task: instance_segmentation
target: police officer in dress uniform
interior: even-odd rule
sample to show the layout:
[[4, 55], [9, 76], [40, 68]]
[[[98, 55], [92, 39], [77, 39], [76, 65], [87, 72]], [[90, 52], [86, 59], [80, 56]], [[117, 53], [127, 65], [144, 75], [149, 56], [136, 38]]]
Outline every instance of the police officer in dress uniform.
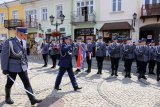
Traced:
[[44, 62], [44, 66], [42, 67], [47, 67], [48, 63], [48, 59], [49, 49], [49, 45], [46, 41], [46, 39], [44, 39], [42, 44], [41, 47], [41, 51]]
[[160, 79], [160, 42], [159, 45], [156, 46], [155, 49], [156, 62], [157, 68], [156, 72], [157, 74], [157, 81], [159, 81]]
[[125, 72], [126, 72], [125, 79], [127, 77], [131, 78], [131, 69], [132, 63], [135, 57], [134, 50], [135, 52], [135, 44], [134, 46], [131, 40], [131, 38], [127, 38], [127, 41], [125, 45], [123, 45], [122, 52], [124, 60]]
[[[139, 70], [139, 60], [137, 60], [137, 56], [135, 52], [136, 67], [137, 66], [137, 73], [139, 73], [140, 70]], [[141, 45], [141, 40], [138, 40], [138, 45], [137, 46], [140, 46]], [[136, 46], [136, 45], [135, 45]]]
[[156, 61], [156, 57], [154, 53], [155, 53], [155, 44], [154, 40], [152, 40], [149, 47], [149, 67], [148, 65], [149, 70], [149, 74], [155, 75], [154, 70], [155, 65]]
[[118, 38], [115, 37], [113, 40], [113, 44], [112, 42], [109, 47], [109, 51], [111, 59], [111, 65], [112, 71], [111, 76], [116, 75], [114, 76], [118, 76], [117, 72], [119, 64], [119, 61], [121, 57], [122, 53], [122, 47], [118, 42], [117, 44]]
[[[13, 104], [14, 102], [10, 97], [12, 85], [15, 83], [11, 80], [15, 80], [17, 75], [19, 75], [20, 79], [21, 79], [26, 90], [30, 92], [31, 93], [33, 93], [32, 86], [31, 88], [30, 82], [28, 76], [27, 70], [28, 66], [27, 54], [25, 44], [23, 43], [26, 43], [24, 39], [26, 38], [25, 33], [28, 31], [26, 30], [28, 29], [19, 27], [15, 30], [17, 30], [16, 37], [6, 40], [3, 46], [1, 57], [1, 68], [3, 72], [3, 74], [7, 75], [7, 82], [5, 88], [5, 102], [8, 104]], [[31, 105], [33, 105], [37, 103], [39, 103], [43, 100], [38, 100], [32, 95], [27, 92], [27, 94], [31, 103]]]
[[96, 57], [98, 70], [97, 74], [102, 74], [103, 62], [106, 55], [106, 45], [104, 41], [103, 43], [103, 38], [104, 37], [100, 36], [99, 35], [98, 40], [96, 43]]
[[88, 73], [92, 72], [91, 71], [92, 58], [94, 45], [92, 43], [91, 38], [87, 38], [86, 49], [86, 60], [88, 65], [88, 69], [85, 71]]
[[[83, 49], [86, 49], [85, 45], [86, 44], [82, 42], [82, 38], [80, 37], [79, 36], [76, 40], [76, 43], [74, 45], [74, 51], [73, 49], [74, 53], [74, 55], [77, 63], [78, 57], [78, 51], [80, 46], [82, 46]], [[76, 71], [75, 70], [76, 73], [80, 72], [80, 69], [78, 67]]]
[[144, 78], [142, 79], [147, 79], [145, 76], [147, 64], [149, 60], [149, 48], [146, 44], [146, 39], [144, 38], [141, 39], [141, 44], [140, 45], [136, 47], [135, 52], [137, 56], [137, 60], [139, 61], [139, 74], [138, 79]]
[[63, 76], [66, 71], [67, 71], [71, 81], [72, 85], [74, 89], [74, 91], [76, 91], [82, 88], [79, 88], [77, 83], [76, 80], [76, 79], [73, 72], [72, 59], [72, 53], [71, 38], [68, 36], [64, 38], [65, 43], [62, 44], [60, 48], [60, 56], [61, 54], [59, 63], [60, 69], [59, 67], [59, 72], [56, 79], [55, 86], [54, 88], [57, 90], [61, 90], [59, 87], [60, 84]]
[[51, 56], [53, 66], [50, 68], [55, 68], [56, 66], [57, 55], [59, 54], [59, 46], [58, 41], [57, 41], [54, 39], [53, 39], [51, 44], [50, 45], [50, 49], [49, 47], [50, 53], [49, 51], [50, 55], [50, 58]]

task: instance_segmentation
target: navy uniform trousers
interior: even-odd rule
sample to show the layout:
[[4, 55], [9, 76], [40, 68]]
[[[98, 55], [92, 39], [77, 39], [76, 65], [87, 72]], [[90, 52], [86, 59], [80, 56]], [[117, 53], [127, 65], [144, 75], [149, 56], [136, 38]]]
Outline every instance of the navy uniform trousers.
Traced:
[[61, 82], [63, 76], [66, 71], [67, 71], [72, 84], [73, 88], [77, 88], [78, 86], [77, 81], [76, 83], [76, 79], [74, 75], [72, 67], [67, 68], [61, 67], [60, 67], [58, 75], [56, 79], [55, 85], [56, 89], [57, 87], [58, 89]]

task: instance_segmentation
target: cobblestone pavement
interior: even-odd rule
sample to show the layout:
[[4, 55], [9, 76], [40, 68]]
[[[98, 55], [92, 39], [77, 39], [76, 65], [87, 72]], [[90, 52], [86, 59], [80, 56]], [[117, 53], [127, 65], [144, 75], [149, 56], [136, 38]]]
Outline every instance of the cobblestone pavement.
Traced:
[[[48, 67], [44, 68], [40, 67], [43, 65], [43, 61], [38, 59], [34, 56], [29, 56], [29, 69], [28, 71], [31, 83], [37, 98], [44, 99], [44, 101], [36, 106], [41, 107], [160, 107], [160, 83], [156, 82], [155, 76], [148, 76], [147, 81], [142, 80], [141, 82], [137, 80], [135, 65], [135, 63], [133, 64], [132, 75], [132, 79], [124, 78], [123, 72], [123, 62], [120, 63], [119, 72], [118, 78], [110, 77], [110, 62], [105, 60], [104, 64], [103, 75], [97, 75], [96, 72], [97, 72], [96, 67], [96, 62], [94, 58], [93, 63], [93, 68], [91, 73], [89, 74], [82, 72], [75, 77], [77, 77], [77, 81], [80, 87], [83, 87], [83, 89], [77, 92], [74, 92], [71, 84], [67, 74], [64, 75], [61, 86], [62, 90], [57, 92], [58, 91], [53, 90], [54, 84], [58, 70], [58, 65], [55, 69], [51, 69], [51, 61]], [[30, 105], [28, 98], [23, 90], [22, 90], [16, 85], [13, 86], [11, 95], [13, 100], [15, 101], [15, 104], [11, 106], [5, 104], [4, 99], [4, 88], [6, 81], [6, 77], [0, 71], [0, 107], [29, 107]], [[19, 76], [16, 81], [18, 83], [22, 86]]]

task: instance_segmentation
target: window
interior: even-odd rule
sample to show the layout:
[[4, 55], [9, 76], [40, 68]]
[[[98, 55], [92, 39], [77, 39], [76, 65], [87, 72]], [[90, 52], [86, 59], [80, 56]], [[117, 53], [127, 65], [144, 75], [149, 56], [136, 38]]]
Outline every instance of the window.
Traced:
[[0, 13], [0, 23], [4, 23], [5, 17], [4, 18], [4, 13]]
[[19, 11], [15, 10], [13, 11], [12, 12], [12, 18], [14, 19], [18, 19], [18, 12]]
[[62, 5], [57, 5], [56, 8], [56, 17], [59, 18], [61, 17], [59, 16], [63, 13], [63, 9]]
[[36, 10], [27, 10], [25, 13], [25, 17], [26, 21], [35, 21], [37, 17], [37, 15]]
[[122, 9], [122, 0], [113, 0], [112, 3], [112, 11], [121, 11]]
[[47, 8], [42, 8], [42, 20], [45, 21], [46, 21], [48, 16], [47, 13]]

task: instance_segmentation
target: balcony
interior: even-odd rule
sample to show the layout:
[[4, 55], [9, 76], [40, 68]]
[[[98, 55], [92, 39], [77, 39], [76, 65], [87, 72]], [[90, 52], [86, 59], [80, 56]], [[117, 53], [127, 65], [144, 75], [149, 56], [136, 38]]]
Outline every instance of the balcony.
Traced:
[[144, 22], [146, 18], [156, 18], [158, 23], [160, 16], [160, 3], [156, 3], [158, 4], [151, 4], [143, 5], [141, 9], [141, 17], [139, 18], [143, 19], [143, 23]]
[[21, 4], [30, 3], [31, 2], [38, 1], [36, 0], [21, 0], [21, 2], [20, 0]]
[[38, 26], [38, 23], [36, 19], [34, 20], [32, 20], [28, 21], [30, 20], [25, 20], [24, 22], [24, 26], [28, 28], [36, 28], [37, 30]]
[[[80, 24], [88, 23], [92, 24], [96, 24], [96, 16], [95, 12], [94, 12], [90, 14], [83, 14], [79, 12], [74, 11], [72, 12], [71, 13], [71, 24], [75, 25]], [[88, 12], [87, 11], [87, 13], [88, 13]]]
[[22, 20], [16, 19], [13, 19], [9, 20], [4, 20], [4, 27], [9, 29], [13, 29], [17, 27], [23, 27], [23, 23]]

